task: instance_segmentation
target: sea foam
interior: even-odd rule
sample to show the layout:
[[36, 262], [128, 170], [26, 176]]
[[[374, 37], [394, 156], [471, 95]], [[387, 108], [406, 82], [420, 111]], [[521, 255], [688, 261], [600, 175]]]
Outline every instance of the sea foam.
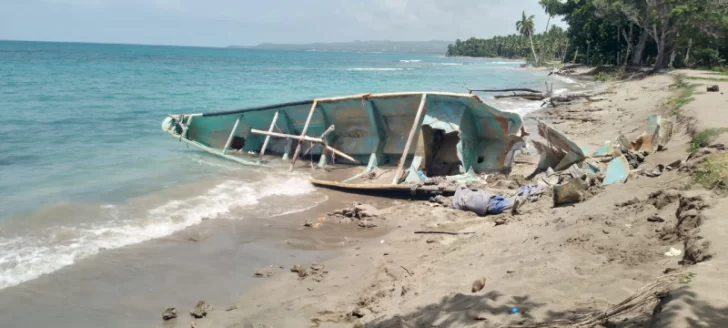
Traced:
[[[30, 236], [10, 237], [0, 236], [0, 290], [55, 271], [106, 249], [113, 249], [171, 235], [188, 227], [200, 224], [203, 220], [225, 218], [227, 213], [236, 208], [249, 208], [254, 213], [257, 204], [266, 197], [297, 196], [313, 193], [315, 189], [308, 181], [301, 177], [293, 176], [270, 176], [260, 181], [254, 183], [235, 179], [222, 182], [200, 195], [182, 199], [170, 200], [163, 204], [147, 210], [142, 218], [134, 218], [125, 213], [125, 205], [100, 205], [100, 213], [108, 218], [104, 222], [56, 227]], [[310, 209], [326, 199], [319, 196], [319, 200], [297, 206], [265, 210], [268, 217], [287, 214]]]

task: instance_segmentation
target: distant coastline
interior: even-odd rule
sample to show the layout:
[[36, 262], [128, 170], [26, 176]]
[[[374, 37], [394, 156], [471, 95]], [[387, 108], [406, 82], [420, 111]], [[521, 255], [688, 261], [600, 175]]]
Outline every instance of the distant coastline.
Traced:
[[288, 44], [264, 43], [252, 46], [236, 45], [229, 45], [228, 48], [256, 49], [263, 50], [282, 50], [305, 51], [338, 52], [388, 53], [415, 53], [444, 54], [447, 52], [447, 48], [451, 41], [431, 40], [433, 41], [364, 41], [342, 42], [322, 43]]

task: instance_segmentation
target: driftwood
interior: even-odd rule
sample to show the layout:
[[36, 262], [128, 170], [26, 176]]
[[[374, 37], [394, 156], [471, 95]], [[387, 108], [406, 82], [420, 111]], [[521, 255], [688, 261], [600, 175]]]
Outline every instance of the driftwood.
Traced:
[[619, 303], [609, 307], [603, 311], [599, 311], [587, 314], [571, 320], [558, 320], [549, 322], [523, 325], [511, 325], [501, 326], [500, 328], [588, 328], [602, 327], [609, 320], [619, 316], [627, 314], [633, 311], [657, 306], [668, 294], [679, 274], [673, 274], [660, 277], [653, 282], [639, 289], [636, 293]]
[[418, 234], [440, 234], [457, 235], [461, 235], [461, 234], [465, 235], [469, 234], [473, 234], [475, 232], [457, 232], [439, 231], [416, 231], [413, 233]]
[[542, 93], [542, 91], [540, 91], [528, 88], [511, 88], [507, 89], [469, 89], [470, 93], [477, 92], [514, 92], [518, 91], [523, 92], [538, 93]]
[[502, 95], [498, 95], [494, 96], [495, 99], [510, 98], [519, 98], [523, 99], [536, 101], [545, 99], [547, 97], [543, 94], [524, 94], [520, 93], [522, 94]]

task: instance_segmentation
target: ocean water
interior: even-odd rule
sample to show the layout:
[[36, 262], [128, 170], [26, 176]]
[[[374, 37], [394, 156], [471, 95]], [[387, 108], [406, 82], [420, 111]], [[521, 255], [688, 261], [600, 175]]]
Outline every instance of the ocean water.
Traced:
[[[543, 88], [544, 74], [519, 69], [520, 61], [455, 58], [434, 55], [265, 51], [238, 49], [0, 41], [0, 157], [0, 290], [37, 278], [104, 251], [167, 236], [210, 219], [244, 220], [249, 217], [266, 218], [311, 208], [326, 201], [326, 196], [306, 182], [305, 172], [291, 173], [258, 168], [246, 168], [184, 146], [161, 131], [160, 123], [167, 113], [190, 113], [233, 109], [323, 97], [371, 92], [424, 91], [466, 92], [465, 85], [475, 88], [520, 87]], [[493, 103], [500, 108], [526, 114], [539, 105], [514, 102]], [[280, 202], [295, 204], [283, 209]]]

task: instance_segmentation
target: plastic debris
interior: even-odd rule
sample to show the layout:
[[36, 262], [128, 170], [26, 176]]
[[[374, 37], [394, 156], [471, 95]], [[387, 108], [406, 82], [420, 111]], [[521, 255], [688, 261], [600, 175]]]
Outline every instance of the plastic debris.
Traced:
[[609, 163], [607, 167], [606, 176], [603, 182], [604, 185], [609, 185], [619, 183], [624, 183], [627, 179], [629, 175], [630, 169], [630, 165], [624, 155], [613, 158]]
[[665, 253], [665, 256], [672, 257], [680, 256], [682, 253], [682, 251], [678, 249], [676, 249], [671, 247], [669, 251]]

